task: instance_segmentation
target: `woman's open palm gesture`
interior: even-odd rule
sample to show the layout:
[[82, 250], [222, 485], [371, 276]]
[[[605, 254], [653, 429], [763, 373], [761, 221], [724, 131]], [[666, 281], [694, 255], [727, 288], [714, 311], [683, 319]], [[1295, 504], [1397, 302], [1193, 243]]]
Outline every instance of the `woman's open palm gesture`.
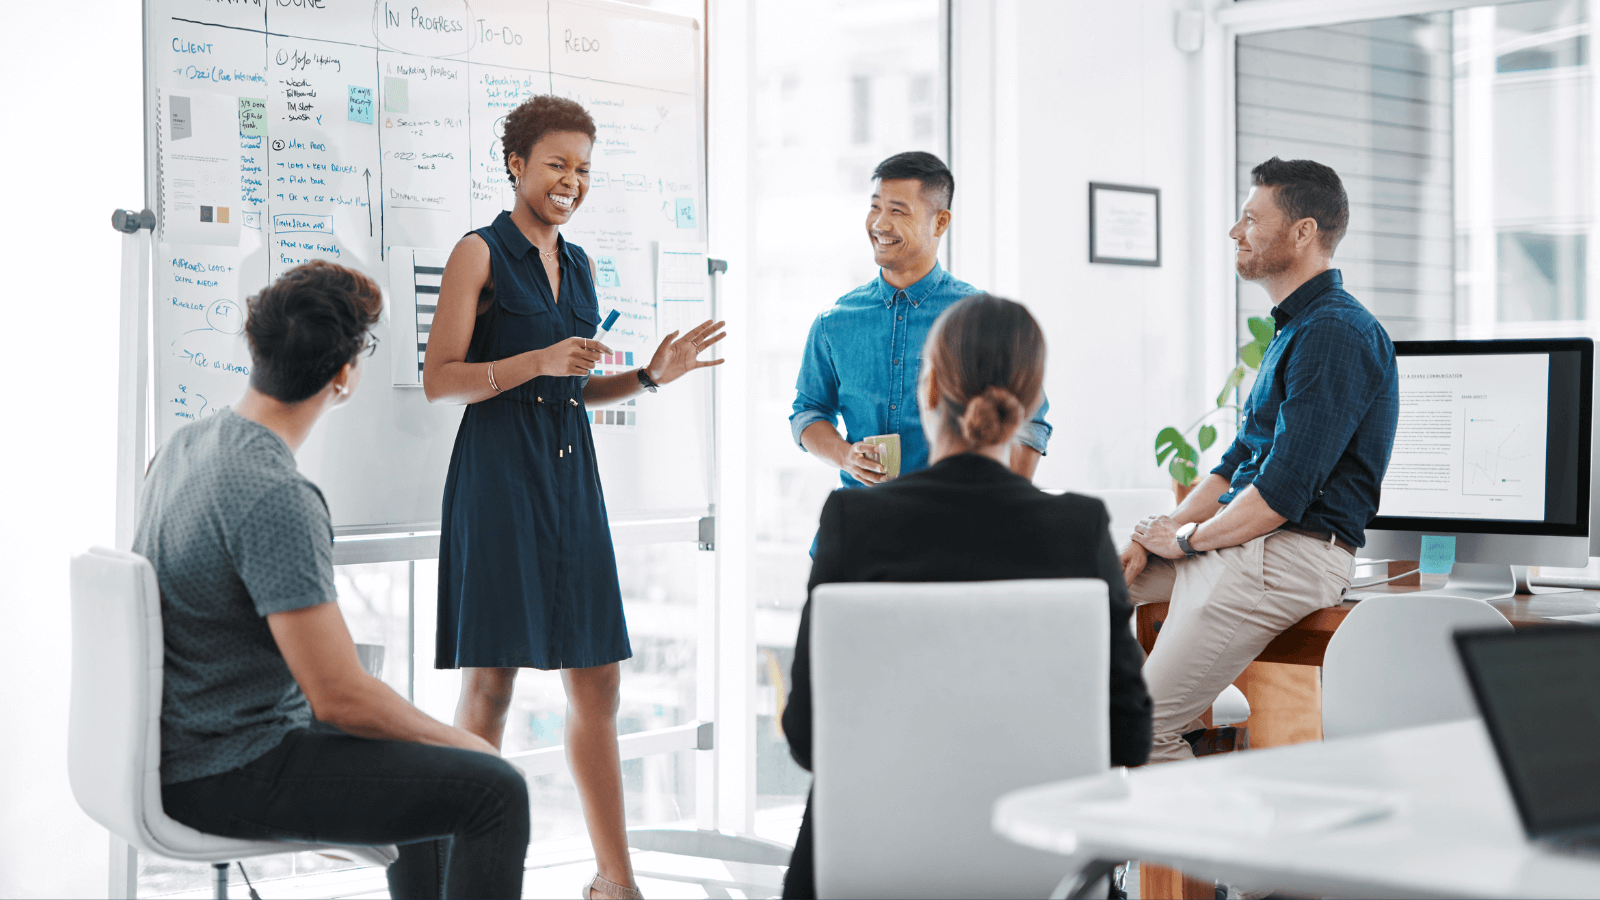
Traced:
[[726, 335], [723, 329], [725, 322], [708, 320], [680, 337], [678, 332], [674, 331], [663, 339], [647, 369], [652, 380], [661, 385], [669, 384], [690, 371], [699, 368], [720, 365], [725, 359], [702, 360], [697, 357], [702, 351], [721, 341]]

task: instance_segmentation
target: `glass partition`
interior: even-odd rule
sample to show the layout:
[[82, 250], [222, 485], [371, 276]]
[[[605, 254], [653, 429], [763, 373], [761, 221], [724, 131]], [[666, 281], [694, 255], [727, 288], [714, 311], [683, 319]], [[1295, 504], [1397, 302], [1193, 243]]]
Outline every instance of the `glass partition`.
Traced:
[[757, 703], [756, 772], [757, 833], [791, 842], [811, 779], [791, 760], [778, 718], [787, 694], [793, 644], [810, 568], [809, 551], [823, 500], [839, 483], [838, 473], [795, 446], [787, 423], [803, 348], [811, 321], [846, 292], [878, 275], [865, 234], [872, 169], [884, 158], [907, 149], [944, 153], [940, 5], [939, 0], [833, 0], [805, 3], [759, 0], [753, 4], [752, 57], [755, 83], [752, 201], [755, 236], [751, 335], [741, 337], [741, 351], [753, 354], [755, 373], [748, 409], [733, 414], [749, 431], [753, 545], [751, 593], [755, 607]]

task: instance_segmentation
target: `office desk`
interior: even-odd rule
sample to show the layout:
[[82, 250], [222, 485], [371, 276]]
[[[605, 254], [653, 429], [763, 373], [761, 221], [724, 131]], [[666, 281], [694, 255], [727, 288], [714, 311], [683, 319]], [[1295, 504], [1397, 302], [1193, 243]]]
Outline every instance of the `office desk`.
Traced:
[[[1600, 860], [1551, 854], [1526, 840], [1482, 723], [1468, 720], [1371, 736], [1234, 754], [1102, 774], [1013, 792], [996, 802], [993, 824], [997, 833], [1022, 845], [1072, 856], [1076, 861], [1142, 859], [1176, 867], [1203, 878], [1312, 896], [1369, 897], [1594, 897], [1600, 894]], [[1260, 834], [1237, 828], [1184, 794], [1259, 790], [1263, 784], [1370, 790], [1395, 797], [1398, 811], [1378, 820], [1327, 830], [1270, 829]], [[1136, 803], [1114, 797], [1124, 783], [1135, 796], [1157, 798]]]
[[[1257, 658], [1257, 662], [1320, 666], [1329, 640], [1343, 618], [1356, 606], [1356, 602], [1347, 601], [1337, 606], [1315, 612], [1281, 634]], [[1551, 617], [1600, 612], [1600, 591], [1581, 592], [1545, 595], [1521, 595], [1509, 600], [1493, 601], [1490, 605], [1497, 609], [1516, 627], [1541, 624]], [[1136, 636], [1148, 654], [1158, 635], [1160, 623], [1166, 619], [1169, 603], [1152, 603], [1136, 609]], [[1431, 588], [1425, 587], [1368, 589], [1373, 591], [1402, 594]]]
[[[1320, 685], [1319, 668], [1331, 636], [1357, 602], [1351, 601], [1311, 614], [1271, 642], [1236, 682], [1248, 699], [1253, 713], [1242, 725], [1249, 729], [1251, 747], [1264, 749], [1321, 740]], [[1600, 609], [1600, 590], [1546, 595], [1524, 595], [1491, 603], [1517, 628], [1544, 623], [1549, 617], [1593, 613]], [[1141, 885], [1148, 887], [1147, 897], [1211, 898], [1211, 886], [1187, 872], [1176, 872], [1159, 865], [1141, 864]], [[1168, 603], [1141, 605], [1136, 612], [1136, 636], [1148, 654], [1168, 611]], [[1428, 586], [1372, 589], [1379, 592], [1400, 594], [1432, 588]]]

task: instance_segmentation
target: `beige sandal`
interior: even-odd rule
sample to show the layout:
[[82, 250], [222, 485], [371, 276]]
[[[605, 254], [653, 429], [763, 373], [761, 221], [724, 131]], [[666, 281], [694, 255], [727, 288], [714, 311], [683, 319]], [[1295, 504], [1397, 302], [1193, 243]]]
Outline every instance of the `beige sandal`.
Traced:
[[607, 900], [643, 900], [643, 894], [638, 890], [620, 885], [603, 878], [597, 873], [593, 878], [583, 889], [581, 893], [582, 900], [591, 900], [591, 898], [607, 898]]

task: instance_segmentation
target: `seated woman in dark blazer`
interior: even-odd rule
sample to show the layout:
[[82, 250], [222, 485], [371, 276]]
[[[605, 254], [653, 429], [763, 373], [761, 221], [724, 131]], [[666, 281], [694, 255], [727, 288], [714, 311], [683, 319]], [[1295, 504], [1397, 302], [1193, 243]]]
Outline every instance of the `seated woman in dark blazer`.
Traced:
[[[1132, 611], [1109, 530], [1109, 517], [1101, 501], [1081, 496], [1046, 494], [1006, 466], [1016, 428], [1028, 421], [1041, 402], [1046, 346], [1038, 324], [1021, 304], [983, 294], [961, 300], [939, 316], [926, 341], [917, 395], [921, 421], [930, 445], [930, 468], [867, 489], [834, 492], [824, 506], [809, 587], [842, 582], [923, 582], [1095, 577], [1108, 583], [1110, 614], [1110, 754], [1113, 765], [1132, 766], [1145, 764], [1151, 747], [1151, 701], [1140, 673], [1144, 656], [1127, 626]], [[810, 771], [812, 725], [809, 646], [810, 602], [803, 611], [795, 648], [791, 693], [781, 721], [795, 761]], [[783, 897], [815, 897], [811, 810], [808, 802], [784, 885]]]

